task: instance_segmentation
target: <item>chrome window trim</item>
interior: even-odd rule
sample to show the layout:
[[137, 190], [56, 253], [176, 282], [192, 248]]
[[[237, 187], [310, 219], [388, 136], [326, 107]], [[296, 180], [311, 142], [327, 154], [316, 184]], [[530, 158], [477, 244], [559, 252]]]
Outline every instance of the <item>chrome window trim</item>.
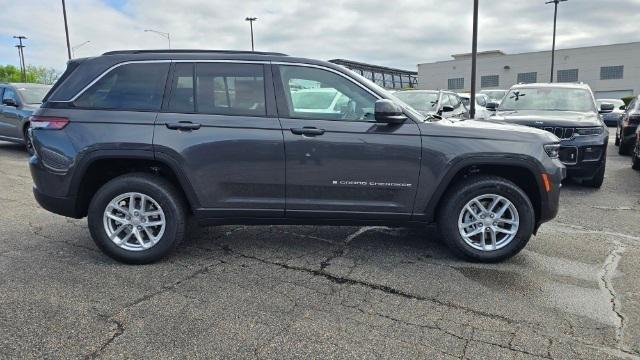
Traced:
[[69, 100], [51, 100], [48, 102], [62, 103], [74, 102], [96, 83], [115, 69], [121, 66], [132, 64], [162, 63], [238, 63], [261, 64], [269, 64], [269, 61], [238, 60], [221, 59], [219, 60], [210, 60], [184, 59], [176, 60], [168, 59], [163, 60], [134, 60], [126, 61], [115, 64], [104, 71], [97, 77], [84, 87]]

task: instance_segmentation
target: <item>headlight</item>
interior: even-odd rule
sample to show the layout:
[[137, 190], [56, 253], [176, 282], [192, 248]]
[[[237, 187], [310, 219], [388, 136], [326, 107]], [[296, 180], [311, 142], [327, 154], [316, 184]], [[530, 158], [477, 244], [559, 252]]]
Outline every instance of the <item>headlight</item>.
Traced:
[[577, 128], [576, 130], [576, 134], [582, 136], [602, 135], [603, 131], [604, 131], [602, 127], [592, 127], [588, 128]]
[[544, 144], [544, 149], [548, 156], [553, 159], [559, 158], [560, 145], [558, 144], [546, 144], [545, 146]]

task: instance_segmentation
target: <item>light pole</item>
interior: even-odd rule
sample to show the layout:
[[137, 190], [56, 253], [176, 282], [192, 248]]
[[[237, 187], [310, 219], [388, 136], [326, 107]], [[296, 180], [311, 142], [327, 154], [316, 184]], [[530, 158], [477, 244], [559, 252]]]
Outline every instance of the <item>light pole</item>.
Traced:
[[472, 53], [471, 76], [471, 83], [470, 106], [470, 118], [473, 119], [475, 118], [476, 108], [476, 103], [475, 99], [476, 95], [476, 77], [477, 44], [478, 22], [478, 16], [479, 0], [474, 0], [472, 42]]
[[13, 36], [13, 38], [18, 39], [19, 45], [14, 46], [19, 49], [18, 50], [19, 54], [21, 71], [22, 81], [26, 83], [26, 64], [25, 62], [23, 48], [25, 47], [21, 41], [27, 39], [27, 37], [22, 35]]
[[549, 4], [553, 3], [555, 7], [554, 12], [553, 36], [552, 51], [551, 65], [551, 69], [550, 82], [553, 83], [554, 79], [554, 69], [555, 55], [556, 33], [557, 17], [558, 9], [558, 5], [560, 2], [564, 2], [569, 0], [550, 0], [546, 2], [545, 3], [545, 4]]
[[72, 55], [75, 59], [75, 51], [81, 47], [91, 42], [89, 40], [74, 46], [71, 49]]
[[247, 21], [250, 23], [251, 35], [251, 47], [252, 51], [256, 51], [254, 49], [254, 41], [253, 26], [253, 22], [257, 20], [259, 18], [255, 17], [247, 17], [246, 16], [245, 21]]
[[65, 0], [62, 0], [62, 4], [64, 23], [65, 31], [68, 57], [69, 61], [71, 58], [71, 50], [69, 38], [68, 24], [67, 19], [66, 9]]
[[166, 32], [156, 31], [158, 30], [145, 29], [144, 32], [150, 32], [155, 33], [161, 36], [166, 38], [168, 41], [168, 46], [170, 50], [171, 48], [171, 46], [170, 33]]

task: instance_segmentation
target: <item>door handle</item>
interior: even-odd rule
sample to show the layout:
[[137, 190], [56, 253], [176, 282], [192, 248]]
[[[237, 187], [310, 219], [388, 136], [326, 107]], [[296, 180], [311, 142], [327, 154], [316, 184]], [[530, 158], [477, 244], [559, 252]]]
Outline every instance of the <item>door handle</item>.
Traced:
[[325, 131], [324, 129], [320, 129], [313, 127], [305, 127], [301, 128], [292, 128], [290, 129], [293, 134], [298, 135], [317, 136], [322, 135], [326, 132]]
[[168, 129], [173, 130], [190, 131], [199, 129], [201, 126], [201, 124], [194, 123], [190, 122], [179, 122], [177, 123], [167, 123], [166, 126]]

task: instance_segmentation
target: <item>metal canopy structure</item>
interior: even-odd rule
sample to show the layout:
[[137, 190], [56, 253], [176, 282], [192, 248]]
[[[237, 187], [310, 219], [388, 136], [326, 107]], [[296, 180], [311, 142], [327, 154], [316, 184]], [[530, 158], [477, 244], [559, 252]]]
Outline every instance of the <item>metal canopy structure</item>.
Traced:
[[393, 89], [397, 90], [411, 88], [417, 88], [418, 84], [417, 77], [417, 72], [370, 64], [350, 60], [340, 59], [329, 60], [329, 62], [343, 66], [359, 74], [381, 86], [387, 89]]

